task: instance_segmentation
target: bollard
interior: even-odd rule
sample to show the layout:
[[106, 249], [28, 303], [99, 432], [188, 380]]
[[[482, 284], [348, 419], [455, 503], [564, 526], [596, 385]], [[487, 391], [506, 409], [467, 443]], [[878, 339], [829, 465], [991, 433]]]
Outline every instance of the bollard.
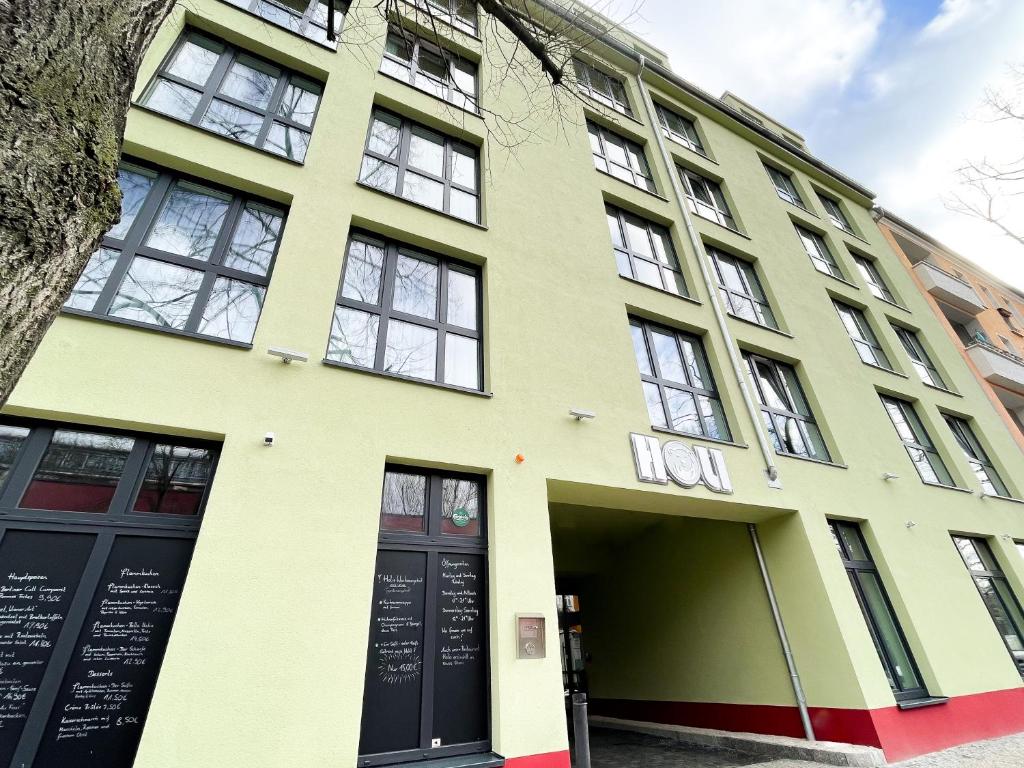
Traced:
[[573, 693], [572, 698], [575, 768], [591, 768], [590, 752], [586, 693]]

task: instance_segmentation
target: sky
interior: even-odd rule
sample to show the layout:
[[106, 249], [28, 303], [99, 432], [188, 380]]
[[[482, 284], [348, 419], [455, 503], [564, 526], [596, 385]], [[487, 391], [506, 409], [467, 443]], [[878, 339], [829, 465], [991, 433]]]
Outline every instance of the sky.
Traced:
[[[1024, 248], [985, 223], [948, 210], [944, 201], [958, 190], [955, 170], [967, 160], [1014, 160], [1024, 156], [1024, 122], [993, 122], [981, 105], [987, 88], [1006, 92], [1013, 84], [1006, 67], [1013, 63], [1024, 64], [1024, 0], [591, 0], [592, 5], [666, 53], [675, 73], [717, 96], [729, 90], [805, 137], [809, 151], [874, 191], [879, 204], [1010, 283], [1024, 290]], [[1006, 199], [1006, 220], [1024, 230], [1024, 196]]]

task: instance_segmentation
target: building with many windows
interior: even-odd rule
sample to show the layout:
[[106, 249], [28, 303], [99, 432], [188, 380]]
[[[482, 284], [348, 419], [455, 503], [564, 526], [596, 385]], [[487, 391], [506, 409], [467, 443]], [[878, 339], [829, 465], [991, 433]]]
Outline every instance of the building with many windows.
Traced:
[[[1024, 559], [1024, 458], [979, 382], [871, 216], [872, 193], [809, 154], [799, 136], [730, 94], [718, 100], [672, 73], [660, 52], [623, 32], [607, 33], [577, 53], [571, 122], [532, 113], [532, 139], [509, 149], [488, 128], [497, 108], [530, 113], [532, 89], [501, 85], [494, 28], [471, 1], [431, 0], [384, 20], [371, 4], [338, 4], [340, 43], [328, 43], [322, 2], [195, 0], [177, 7], [159, 31], [140, 72], [124, 140], [122, 219], [105, 237], [0, 417], [0, 591], [5, 628], [0, 768], [408, 765], [567, 768], [566, 693], [587, 692], [595, 716], [870, 744], [894, 759], [1024, 728]], [[537, 0], [536, 17], [557, 26], [565, 10]]]

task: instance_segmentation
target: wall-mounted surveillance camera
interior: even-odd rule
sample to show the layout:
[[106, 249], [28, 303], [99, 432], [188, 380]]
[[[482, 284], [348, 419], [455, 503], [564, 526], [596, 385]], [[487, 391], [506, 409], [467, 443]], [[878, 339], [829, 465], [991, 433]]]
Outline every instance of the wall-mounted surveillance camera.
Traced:
[[570, 408], [569, 415], [577, 420], [592, 420], [596, 418], [596, 413], [592, 411], [582, 409]]
[[263, 443], [267, 447], [271, 447], [275, 444], [276, 436], [274, 432], [267, 432], [264, 437]]
[[308, 354], [306, 353], [279, 347], [271, 347], [266, 351], [269, 355], [281, 358], [283, 362], [287, 364], [293, 361], [304, 362], [308, 362]]

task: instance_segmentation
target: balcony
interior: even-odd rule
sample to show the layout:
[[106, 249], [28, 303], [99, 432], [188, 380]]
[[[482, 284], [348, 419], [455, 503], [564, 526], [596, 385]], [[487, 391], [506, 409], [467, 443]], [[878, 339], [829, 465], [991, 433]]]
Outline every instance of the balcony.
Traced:
[[979, 370], [981, 374], [989, 383], [1020, 392], [1024, 392], [1024, 359], [984, 342], [977, 341], [967, 345], [966, 349], [972, 361]]
[[985, 305], [970, 284], [943, 270], [928, 261], [920, 261], [912, 267], [928, 293], [936, 299], [953, 308], [972, 317], [977, 315], [985, 309]]

